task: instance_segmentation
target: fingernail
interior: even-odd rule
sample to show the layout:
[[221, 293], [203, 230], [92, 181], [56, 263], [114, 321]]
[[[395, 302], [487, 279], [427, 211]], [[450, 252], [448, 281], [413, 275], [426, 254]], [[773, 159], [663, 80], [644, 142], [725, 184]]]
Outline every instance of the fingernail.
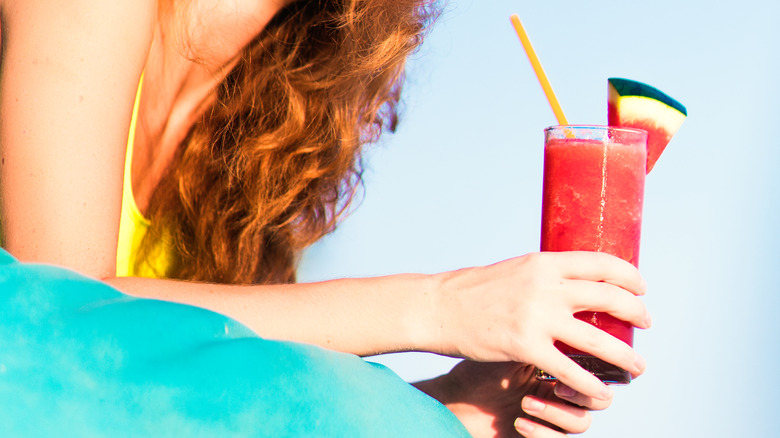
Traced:
[[534, 431], [535, 427], [533, 423], [527, 420], [521, 418], [517, 418], [514, 424], [515, 427], [518, 432], [524, 434], [532, 433]]
[[533, 398], [525, 397], [522, 401], [522, 407], [524, 411], [530, 414], [538, 413], [542, 411], [546, 406], [545, 404]]
[[645, 318], [645, 324], [647, 328], [650, 328], [652, 325], [652, 318], [648, 313]]
[[570, 387], [558, 384], [559, 385], [555, 385], [554, 390], [555, 395], [561, 398], [569, 398], [574, 396], [576, 392], [571, 388]]
[[636, 355], [636, 358], [634, 364], [636, 368], [639, 373], [643, 373], [645, 371], [646, 367], [646, 361], [640, 355]]
[[640, 285], [640, 289], [642, 293], [642, 295], [646, 294], [648, 286], [644, 278], [645, 277], [640, 277], [641, 281]]

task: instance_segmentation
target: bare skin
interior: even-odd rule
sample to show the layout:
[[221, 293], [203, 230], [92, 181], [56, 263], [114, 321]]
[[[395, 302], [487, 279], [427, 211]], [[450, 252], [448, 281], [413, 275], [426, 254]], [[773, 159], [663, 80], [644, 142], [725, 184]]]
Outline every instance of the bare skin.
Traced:
[[[499, 363], [484, 363], [466, 361], [459, 363], [449, 374], [415, 385], [422, 390], [431, 393], [464, 421], [468, 430], [480, 432], [474, 434], [475, 438], [486, 437], [516, 437], [519, 433], [528, 438], [563, 437], [566, 431], [573, 433], [581, 433], [587, 430], [592, 420], [590, 412], [575, 405], [583, 405], [595, 410], [607, 408], [609, 401], [589, 400], [566, 393], [574, 391], [563, 385], [537, 381], [533, 376], [536, 369], [530, 365], [507, 362]], [[470, 385], [464, 386], [462, 381], [468, 381]]]
[[[130, 295], [174, 301], [211, 309], [239, 320], [264, 337], [306, 342], [360, 355], [397, 351], [427, 351], [485, 362], [513, 362], [540, 366], [577, 392], [564, 398], [583, 407], [568, 406], [534, 383], [526, 372], [516, 372], [508, 389], [492, 383], [505, 380], [504, 372], [484, 372], [489, 365], [466, 362], [447, 377], [422, 384], [421, 388], [442, 398], [478, 436], [493, 436], [483, 417], [490, 408], [490, 397], [447, 399], [440, 388], [456, 385], [464, 394], [497, 391], [510, 407], [493, 416], [503, 423], [532, 400], [546, 400], [545, 414], [534, 416], [569, 431], [582, 431], [587, 409], [603, 409], [611, 403], [612, 390], [554, 349], [553, 340], [561, 340], [639, 375], [645, 370], [643, 361], [628, 345], [572, 317], [579, 310], [606, 311], [641, 328], [649, 327], [648, 311], [637, 297], [645, 292], [644, 282], [635, 267], [609, 255], [588, 253], [530, 254], [491, 265], [432, 275], [409, 274], [283, 286], [236, 286], [137, 278], [114, 278], [126, 139], [139, 78], [144, 71], [144, 85], [132, 167], [132, 179], [138, 205], [143, 211], [178, 145], [243, 46], [264, 27], [283, 4], [274, 0], [197, 0], [181, 16], [162, 16], [155, 0], [118, 0], [110, 2], [34, 0], [0, 0], [2, 19], [2, 76], [0, 80], [0, 171], [4, 247], [20, 260], [57, 264], [103, 280]], [[536, 436], [550, 428], [536, 422]], [[530, 369], [530, 365], [513, 364], [511, 370]]]

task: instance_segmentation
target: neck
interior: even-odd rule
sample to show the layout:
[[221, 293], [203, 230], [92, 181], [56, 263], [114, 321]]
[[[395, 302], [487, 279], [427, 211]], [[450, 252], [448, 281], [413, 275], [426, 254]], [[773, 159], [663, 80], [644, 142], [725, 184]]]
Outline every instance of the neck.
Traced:
[[236, 55], [258, 35], [278, 12], [293, 0], [193, 0], [184, 8], [180, 8], [171, 19], [166, 20], [171, 33], [176, 39], [173, 44], [184, 57], [201, 64], [212, 71], [219, 71], [232, 62]]
[[235, 64], [243, 48], [256, 37], [273, 17], [289, 0], [194, 0], [183, 8], [178, 8], [171, 14], [161, 14], [147, 61], [133, 156], [132, 177], [134, 196], [141, 211], [145, 211], [156, 187], [174, 159], [179, 146], [195, 123], [215, 97], [216, 88]]

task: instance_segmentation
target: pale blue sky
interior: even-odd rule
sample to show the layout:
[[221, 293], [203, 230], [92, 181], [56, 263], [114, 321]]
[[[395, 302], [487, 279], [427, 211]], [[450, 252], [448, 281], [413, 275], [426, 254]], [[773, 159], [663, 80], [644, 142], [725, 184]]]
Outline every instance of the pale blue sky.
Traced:
[[[780, 361], [780, 301], [777, 284], [780, 213], [780, 162], [779, 117], [780, 32], [775, 21], [780, 14], [778, 2], [749, 0], [731, 4], [698, 1], [662, 0], [653, 2], [588, 1], [453, 0], [410, 66], [401, 129], [374, 149], [367, 161], [365, 201], [340, 229], [307, 252], [300, 273], [301, 281], [407, 272], [434, 272], [487, 263], [538, 250], [541, 194], [542, 129], [556, 123], [508, 19], [513, 12], [521, 17], [570, 122], [588, 124], [606, 123], [606, 78], [616, 75], [652, 84], [687, 105], [689, 116], [647, 180], [640, 267], [651, 288], [645, 301], [655, 320], [653, 329], [636, 334], [635, 346], [649, 362], [647, 373], [627, 387], [618, 388], [614, 405], [596, 416], [587, 437], [685, 437], [778, 436], [774, 429], [780, 380], [774, 366]], [[411, 381], [446, 371], [453, 361], [418, 355], [400, 355], [382, 360]]]

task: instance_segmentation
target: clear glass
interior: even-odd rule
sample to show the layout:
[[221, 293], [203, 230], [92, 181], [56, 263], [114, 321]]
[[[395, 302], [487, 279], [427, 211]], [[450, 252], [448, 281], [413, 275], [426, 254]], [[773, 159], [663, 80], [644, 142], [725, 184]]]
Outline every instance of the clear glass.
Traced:
[[[638, 266], [644, 186], [646, 171], [646, 151], [647, 133], [642, 130], [601, 126], [553, 126], [545, 129], [544, 173], [541, 242], [541, 251], [595, 251], [609, 253]], [[631, 379], [630, 373], [591, 355], [557, 341], [555, 347], [606, 383], [627, 384]], [[592, 312], [578, 312], [576, 317], [610, 333], [628, 344], [633, 346], [633, 326], [604, 313]], [[536, 377], [546, 380], [555, 378], [540, 369]]]

